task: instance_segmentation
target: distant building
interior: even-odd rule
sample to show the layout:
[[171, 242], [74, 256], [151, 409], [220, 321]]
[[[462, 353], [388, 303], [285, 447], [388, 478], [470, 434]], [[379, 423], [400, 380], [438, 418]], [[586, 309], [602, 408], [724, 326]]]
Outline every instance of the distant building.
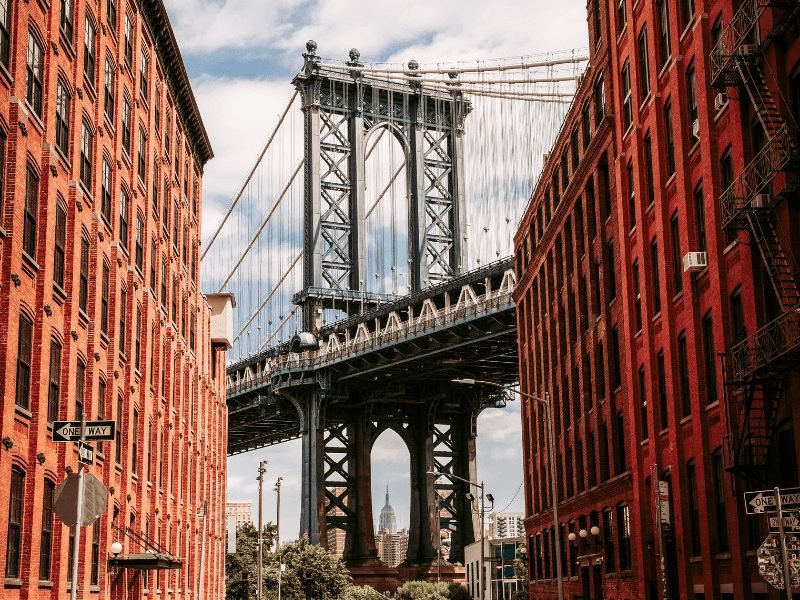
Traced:
[[[341, 559], [344, 555], [345, 542], [346, 538], [346, 532], [340, 528], [327, 528], [327, 547], [328, 551]], [[344, 492], [344, 488], [332, 488], [331, 493], [335, 496], [339, 496]], [[344, 512], [338, 507], [330, 514], [334, 516], [344, 516]]]
[[[514, 568], [514, 560], [519, 556], [519, 551], [524, 545], [524, 536], [495, 539], [484, 539], [484, 571], [486, 575], [486, 589], [483, 600], [511, 600], [516, 592], [523, 590], [526, 583], [523, 578], [519, 578]], [[480, 576], [481, 570], [480, 555], [481, 541], [465, 546], [465, 564], [464, 583], [472, 599], [480, 599]]]
[[525, 529], [524, 524], [524, 514], [521, 512], [496, 512], [489, 515], [489, 537], [494, 538], [503, 538], [524, 536]]
[[226, 505], [226, 517], [233, 517], [235, 525], [236, 529], [245, 524], [253, 524], [252, 511], [252, 502], [239, 501], [235, 502], [228, 502]]
[[384, 530], [394, 535], [397, 531], [396, 514], [389, 502], [389, 495], [388, 484], [386, 490], [386, 501], [385, 506], [381, 509], [378, 531]]
[[406, 559], [408, 548], [408, 531], [404, 529], [396, 533], [392, 533], [385, 529], [380, 529], [376, 535], [375, 540], [378, 556], [387, 566], [394, 567], [400, 564]]

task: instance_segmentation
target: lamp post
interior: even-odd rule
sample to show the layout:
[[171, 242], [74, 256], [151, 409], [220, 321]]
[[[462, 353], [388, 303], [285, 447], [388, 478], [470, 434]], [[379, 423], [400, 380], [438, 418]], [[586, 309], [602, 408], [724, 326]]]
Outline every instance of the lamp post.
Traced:
[[275, 552], [278, 557], [278, 579], [277, 584], [278, 600], [281, 600], [282, 571], [283, 566], [279, 552], [280, 530], [280, 508], [281, 488], [281, 484], [283, 477], [279, 476], [276, 481], [274, 490], [275, 490], [277, 496], [276, 505], [276, 535]]
[[[494, 499], [491, 494], [485, 494], [484, 483], [477, 483], [453, 474], [434, 471], [431, 467], [426, 474], [437, 477], [441, 476], [460, 481], [474, 487], [480, 491], [480, 561], [479, 596], [480, 600], [484, 600], [485, 574], [484, 557], [485, 559], [484, 538], [485, 501], [488, 499], [493, 507]], [[466, 495], [471, 502], [474, 498], [471, 494]], [[437, 513], [437, 522], [441, 519]], [[433, 493], [437, 494], [435, 488]]]
[[266, 472], [267, 461], [263, 460], [259, 464], [257, 482], [258, 480], [258, 527], [257, 550], [257, 578], [256, 599], [262, 600], [263, 562], [263, 524], [262, 520], [263, 496], [263, 479]]
[[561, 562], [561, 543], [559, 525], [558, 502], [556, 475], [556, 454], [554, 430], [554, 421], [552, 403], [547, 392], [543, 398], [511, 388], [495, 382], [466, 378], [452, 379], [453, 383], [468, 385], [483, 385], [512, 392], [522, 397], [531, 399], [543, 405], [547, 424], [549, 455], [549, 462], [554, 529], [554, 546], [556, 557], [556, 572], [559, 600], [564, 600], [563, 575], [563, 570]]

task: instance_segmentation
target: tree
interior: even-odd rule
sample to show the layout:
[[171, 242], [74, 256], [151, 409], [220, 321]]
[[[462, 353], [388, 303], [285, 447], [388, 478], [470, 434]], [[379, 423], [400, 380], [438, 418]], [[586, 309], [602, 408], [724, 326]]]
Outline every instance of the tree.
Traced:
[[[258, 530], [251, 524], [244, 524], [237, 529], [236, 536], [236, 554], [226, 554], [226, 600], [251, 600], [256, 597], [258, 540]], [[263, 528], [264, 546], [263, 550], [265, 562], [268, 555], [268, 551], [272, 546], [275, 538], [276, 528], [273, 523], [269, 523]]]
[[303, 538], [299, 542], [282, 547], [277, 554], [271, 553], [265, 557], [264, 571], [266, 598], [277, 598], [277, 585], [279, 564], [284, 563], [287, 570], [281, 574], [281, 600], [304, 600], [309, 597], [315, 600], [337, 600], [345, 594], [351, 586], [351, 579], [344, 564], [335, 556], [322, 547], [310, 544], [307, 538]]
[[466, 588], [458, 583], [454, 582], [447, 583], [443, 582], [437, 583], [416, 581], [406, 583], [398, 589], [397, 594], [398, 600], [469, 600], [470, 596]]
[[384, 595], [368, 585], [362, 586], [350, 585], [341, 597], [342, 600], [385, 600]]

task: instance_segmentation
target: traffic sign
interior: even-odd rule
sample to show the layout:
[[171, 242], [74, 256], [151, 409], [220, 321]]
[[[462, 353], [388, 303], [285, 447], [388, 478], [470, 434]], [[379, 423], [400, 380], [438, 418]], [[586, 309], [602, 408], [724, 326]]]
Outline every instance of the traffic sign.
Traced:
[[670, 529], [671, 525], [670, 505], [669, 482], [658, 480], [658, 487], [659, 511], [659, 517], [661, 525], [666, 529]]
[[94, 461], [94, 451], [93, 447], [89, 444], [84, 442], [78, 442], [78, 461], [83, 464], [88, 465], [93, 465]]
[[[777, 506], [775, 492], [774, 490], [760, 490], [762, 491], [745, 492], [744, 498], [746, 511], [747, 514], [752, 514], [773, 513], [777, 512]], [[782, 507], [784, 511], [800, 509], [800, 487], [780, 489], [780, 495]]]
[[[783, 530], [788, 533], [795, 531], [800, 531], [800, 513], [796, 513], [783, 516], [782, 519]], [[778, 532], [780, 528], [779, 517], [769, 517], [769, 527], [771, 532]]]
[[[86, 526], [92, 525], [106, 509], [108, 492], [106, 487], [96, 476], [86, 471], [83, 475], [83, 505], [81, 519], [81, 525]], [[77, 525], [77, 517], [79, 478], [78, 473], [70, 473], [65, 480], [60, 483], [55, 490], [54, 510], [64, 524], [71, 526]]]
[[[785, 585], [783, 558], [780, 541], [778, 534], [770, 533], [756, 552], [759, 574], [766, 580], [768, 584], [777, 589], [784, 589]], [[793, 534], [785, 534], [786, 541], [791, 587], [800, 587], [800, 536]]]
[[[84, 439], [88, 441], [113, 441], [115, 438], [115, 421], [111, 420], [103, 420], [101, 421], [87, 421], [86, 426]], [[58, 442], [80, 441], [80, 437], [81, 421], [57, 421], [53, 423], [53, 441]]]

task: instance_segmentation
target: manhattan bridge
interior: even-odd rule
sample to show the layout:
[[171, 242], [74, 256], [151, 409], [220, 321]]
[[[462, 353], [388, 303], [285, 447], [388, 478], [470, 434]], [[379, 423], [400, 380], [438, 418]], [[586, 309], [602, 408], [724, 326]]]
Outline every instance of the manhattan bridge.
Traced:
[[324, 545], [331, 528], [345, 530], [345, 559], [353, 569], [379, 567], [374, 540], [370, 456], [374, 442], [387, 428], [396, 432], [409, 448], [411, 482], [410, 537], [406, 564], [422, 568], [436, 562], [441, 528], [451, 533], [450, 562], [464, 562], [463, 548], [477, 538], [479, 524], [461, 478], [476, 482], [476, 422], [483, 408], [505, 406], [506, 396], [500, 389], [452, 384], [454, 378], [473, 378], [513, 385], [518, 377], [512, 238], [539, 172], [588, 63], [581, 50], [504, 59], [427, 65], [364, 64], [354, 48], [346, 62], [323, 58], [309, 40], [301, 70], [293, 80], [294, 90], [251, 171], [203, 246], [205, 289], [234, 292], [238, 306], [234, 318], [234, 345], [227, 370], [227, 402], [229, 409], [228, 454], [241, 453], [298, 438], [302, 439], [301, 533]]

